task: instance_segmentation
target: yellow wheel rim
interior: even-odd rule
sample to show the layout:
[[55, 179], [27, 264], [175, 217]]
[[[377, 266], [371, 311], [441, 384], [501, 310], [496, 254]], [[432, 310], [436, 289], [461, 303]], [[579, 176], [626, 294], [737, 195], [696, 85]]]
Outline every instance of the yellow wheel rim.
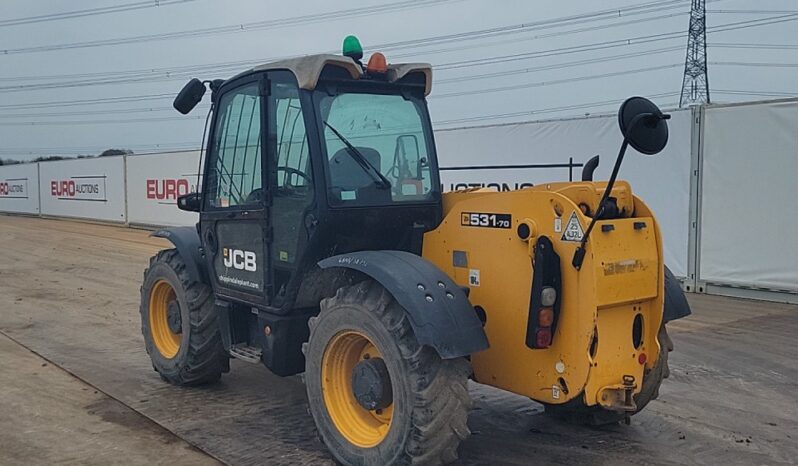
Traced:
[[382, 357], [381, 353], [368, 337], [354, 331], [344, 331], [335, 335], [328, 344], [323, 355], [321, 380], [324, 402], [328, 413], [338, 431], [351, 443], [362, 448], [374, 447], [384, 440], [389, 431], [393, 415], [393, 404], [381, 410], [368, 411], [359, 404], [353, 393], [352, 376], [355, 366], [364, 359]]
[[168, 359], [174, 358], [179, 350], [182, 338], [181, 334], [175, 333], [171, 330], [168, 320], [168, 312], [169, 304], [177, 299], [175, 292], [171, 285], [166, 280], [159, 280], [152, 287], [149, 300], [149, 320], [151, 336], [156, 348], [162, 356]]

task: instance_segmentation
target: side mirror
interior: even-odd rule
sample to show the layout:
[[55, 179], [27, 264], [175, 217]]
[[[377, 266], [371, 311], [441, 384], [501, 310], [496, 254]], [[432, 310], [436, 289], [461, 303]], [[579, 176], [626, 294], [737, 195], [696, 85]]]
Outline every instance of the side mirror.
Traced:
[[201, 205], [201, 193], [189, 193], [184, 195], [179, 196], [177, 200], [177, 207], [181, 210], [193, 212], [199, 212]]
[[[639, 152], [648, 155], [658, 154], [666, 146], [668, 139], [668, 130], [666, 120], [671, 116], [662, 113], [658, 107], [651, 101], [642, 97], [631, 97], [621, 105], [618, 115], [619, 125], [624, 137], [622, 144], [611, 175], [594, 215], [577, 248], [574, 253], [572, 264], [576, 270], [580, 270], [586, 253], [585, 246], [597, 220], [601, 218], [605, 211], [607, 200], [612, 190], [625, 154], [629, 144]], [[598, 164], [598, 158], [594, 158], [588, 163]], [[588, 169], [587, 174], [592, 179], [592, 169]]]
[[179, 112], [185, 115], [192, 111], [201, 100], [206, 91], [206, 88], [202, 81], [196, 78], [193, 78], [185, 85], [175, 99], [174, 98], [173, 107]]
[[664, 115], [654, 103], [644, 97], [631, 97], [622, 104], [618, 114], [619, 126], [624, 137], [633, 148], [642, 154], [653, 155], [663, 150], [668, 141], [668, 129], [666, 121], [671, 115]]

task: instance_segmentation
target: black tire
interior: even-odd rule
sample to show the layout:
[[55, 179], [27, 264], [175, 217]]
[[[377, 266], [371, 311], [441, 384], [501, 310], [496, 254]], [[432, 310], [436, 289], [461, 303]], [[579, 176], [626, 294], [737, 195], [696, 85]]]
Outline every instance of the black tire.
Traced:
[[[206, 284], [192, 280], [180, 255], [175, 249], [161, 250], [156, 256], [151, 257], [149, 266], [144, 273], [144, 279], [141, 289], [141, 299], [140, 310], [143, 334], [147, 352], [150, 356], [153, 366], [163, 379], [174, 385], [187, 386], [200, 385], [218, 381], [222, 373], [229, 370], [229, 359], [223, 347], [215, 309], [212, 289]], [[166, 281], [174, 291], [174, 295], [179, 306], [181, 337], [179, 348], [173, 357], [165, 357], [159, 350], [153, 338], [152, 327], [150, 320], [150, 297], [155, 283]]]
[[[414, 464], [435, 465], [448, 463], [457, 459], [457, 449], [461, 441], [471, 435], [467, 425], [467, 415], [473, 405], [466, 386], [471, 364], [464, 358], [444, 360], [432, 349], [419, 344], [410, 325], [406, 312], [382, 286], [370, 279], [352, 286], [340, 288], [335, 297], [322, 300], [320, 315], [310, 319], [310, 339], [302, 348], [306, 355], [305, 379], [311, 412], [322, 440], [337, 460], [346, 465], [405, 465]], [[371, 448], [363, 448], [349, 441], [338, 429], [332, 420], [322, 390], [322, 367], [325, 351], [333, 338], [348, 331], [359, 332], [367, 337], [380, 352], [389, 372], [393, 396], [393, 413], [389, 428], [381, 442]]]
[[[546, 414], [563, 421], [575, 424], [597, 426], [618, 423], [626, 418], [626, 414], [605, 409], [599, 405], [587, 406], [580, 396], [569, 402], [561, 405], [545, 404], [545, 410]], [[659, 358], [654, 367], [644, 374], [643, 385], [640, 392], [633, 397], [638, 409], [629, 415], [636, 414], [645, 408], [648, 403], [658, 397], [661, 384], [664, 379], [669, 377], [668, 355], [673, 349], [673, 344], [667, 332], [665, 323], [663, 323], [658, 334], [658, 339], [661, 349]]]

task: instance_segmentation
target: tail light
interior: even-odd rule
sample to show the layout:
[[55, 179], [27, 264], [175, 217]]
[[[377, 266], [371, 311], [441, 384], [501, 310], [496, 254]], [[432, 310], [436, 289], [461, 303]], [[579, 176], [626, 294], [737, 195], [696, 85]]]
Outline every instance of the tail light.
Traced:
[[560, 306], [559, 297], [561, 293], [560, 257], [554, 250], [552, 243], [547, 236], [540, 236], [535, 247], [533, 270], [533, 276], [530, 299], [526, 341], [527, 347], [535, 349], [547, 348], [552, 345]]
[[554, 313], [553, 308], [549, 307], [550, 308], [542, 308], [538, 313], [538, 323], [539, 327], [545, 327], [547, 328], [552, 326], [554, 319]]
[[552, 342], [552, 332], [550, 327], [545, 328], [539, 328], [536, 332], [536, 348], [544, 348], [550, 346]]

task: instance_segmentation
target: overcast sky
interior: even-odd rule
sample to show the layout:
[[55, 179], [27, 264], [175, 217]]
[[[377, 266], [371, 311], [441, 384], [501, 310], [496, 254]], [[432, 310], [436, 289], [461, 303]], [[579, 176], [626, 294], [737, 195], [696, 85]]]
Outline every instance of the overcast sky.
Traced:
[[[567, 1], [477, 0], [359, 0], [353, 1], [161, 0], [161, 5], [139, 0], [106, 0], [56, 1], [4, 0], [0, 15], [0, 157], [24, 160], [47, 154], [96, 154], [107, 148], [127, 148], [140, 152], [195, 148], [201, 143], [203, 111], [197, 111], [185, 117], [170, 109], [173, 96], [189, 77], [226, 78], [259, 63], [286, 56], [338, 51], [344, 35], [357, 34], [367, 51], [382, 44], [389, 62], [424, 61], [434, 64], [434, 84], [429, 106], [438, 128], [544, 119], [614, 111], [623, 98], [632, 94], [647, 95], [664, 107], [678, 103], [684, 62], [690, 1], [574, 0]], [[707, 0], [709, 28], [735, 28], [708, 34], [712, 100], [718, 102], [768, 99], [798, 94], [798, 2], [794, 0]], [[130, 10], [51, 21], [15, 21], [45, 15], [120, 6], [132, 6]], [[751, 28], [753, 19], [772, 23]], [[617, 10], [614, 15], [595, 15], [605, 10]], [[394, 44], [406, 41], [417, 41], [408, 47]], [[181, 37], [163, 38], [174, 32]], [[478, 36], [475, 31], [493, 30]]]

